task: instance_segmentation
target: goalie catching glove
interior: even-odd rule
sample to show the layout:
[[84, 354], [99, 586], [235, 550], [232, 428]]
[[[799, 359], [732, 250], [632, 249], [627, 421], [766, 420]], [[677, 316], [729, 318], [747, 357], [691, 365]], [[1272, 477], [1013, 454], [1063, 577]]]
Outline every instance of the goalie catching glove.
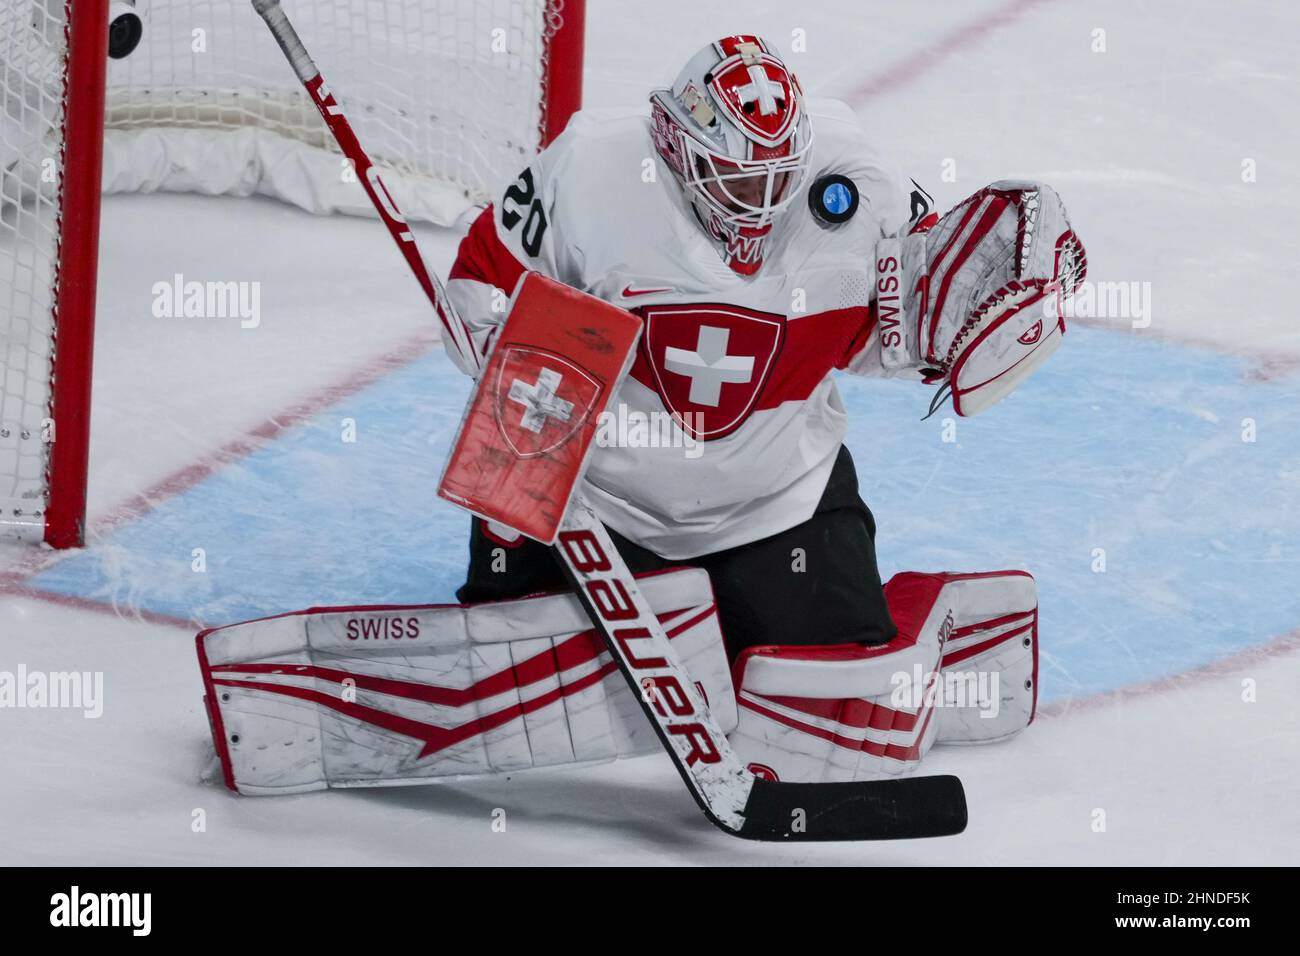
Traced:
[[869, 345], [863, 358], [867, 363], [877, 359], [886, 375], [921, 374], [927, 383], [944, 382], [931, 407], [932, 414], [950, 390], [958, 415], [974, 415], [1001, 399], [1053, 354], [1065, 329], [1061, 301], [1079, 287], [1086, 274], [1086, 252], [1070, 224], [1059, 196], [1049, 185], [1025, 181], [998, 181], [976, 193], [944, 215], [932, 229], [880, 241], [875, 261], [878, 356]]

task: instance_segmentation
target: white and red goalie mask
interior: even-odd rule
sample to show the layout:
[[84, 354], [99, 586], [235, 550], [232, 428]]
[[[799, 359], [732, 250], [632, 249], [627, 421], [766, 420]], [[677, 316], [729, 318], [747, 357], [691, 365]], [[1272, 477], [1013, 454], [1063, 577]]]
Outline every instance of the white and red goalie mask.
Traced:
[[712, 43], [693, 56], [671, 87], [651, 93], [652, 133], [655, 149], [671, 169], [693, 207], [701, 225], [729, 267], [739, 275], [755, 275], [764, 261], [766, 243], [777, 216], [793, 201], [809, 169], [812, 132], [797, 79], [761, 38], [737, 34]]

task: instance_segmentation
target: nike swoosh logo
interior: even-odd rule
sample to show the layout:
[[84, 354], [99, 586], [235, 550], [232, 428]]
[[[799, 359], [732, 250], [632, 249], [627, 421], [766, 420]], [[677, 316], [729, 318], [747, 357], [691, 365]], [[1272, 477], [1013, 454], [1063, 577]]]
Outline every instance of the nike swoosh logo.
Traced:
[[671, 292], [675, 289], [669, 288], [660, 288], [634, 289], [630, 284], [623, 289], [621, 295], [624, 297], [633, 297], [659, 293]]

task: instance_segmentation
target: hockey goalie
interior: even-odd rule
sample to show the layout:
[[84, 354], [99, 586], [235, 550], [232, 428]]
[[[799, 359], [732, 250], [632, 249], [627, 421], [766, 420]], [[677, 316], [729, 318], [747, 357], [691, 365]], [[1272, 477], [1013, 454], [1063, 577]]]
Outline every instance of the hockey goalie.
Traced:
[[[1037, 604], [1034, 579], [1023, 570], [899, 574], [883, 584], [877, 567], [874, 518], [860, 495], [834, 372], [909, 378], [940, 387], [930, 411], [950, 394], [956, 414], [973, 415], [996, 403], [1049, 357], [1065, 332], [1061, 302], [1084, 279], [1085, 253], [1054, 190], [1041, 182], [994, 182], [939, 217], [924, 190], [898, 174], [844, 103], [807, 99], [786, 63], [758, 36], [734, 35], [707, 45], [643, 111], [583, 111], [471, 224], [445, 288], [457, 327], [447, 352], [478, 388], [447, 475], [494, 470], [513, 458], [533, 468], [509, 488], [517, 519], [471, 519], [467, 575], [454, 606], [321, 609], [204, 632], [198, 643], [226, 783], [246, 794], [405, 783], [610, 759], [657, 748], [638, 700], [611, 663], [539, 521], [554, 530], [569, 499], [551, 492], [541, 466], [581, 473], [581, 496], [614, 541], [735, 752], [760, 779], [810, 783], [884, 779], [914, 771], [933, 744], [991, 742], [1014, 736], [1033, 719], [1037, 690]], [[598, 319], [546, 307], [538, 282], [569, 287], [636, 318], [631, 357], [600, 372]], [[577, 461], [558, 452], [580, 426], [599, 436]]]

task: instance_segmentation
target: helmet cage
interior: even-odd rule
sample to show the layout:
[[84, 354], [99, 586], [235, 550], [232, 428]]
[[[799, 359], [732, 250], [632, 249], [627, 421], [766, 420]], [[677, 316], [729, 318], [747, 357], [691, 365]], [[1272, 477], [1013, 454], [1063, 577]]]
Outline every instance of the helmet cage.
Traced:
[[[653, 129], [659, 150], [690, 194], [700, 200], [722, 221], [743, 227], [757, 228], [769, 225], [775, 216], [792, 202], [808, 172], [813, 135], [811, 125], [804, 120], [787, 142], [800, 144], [786, 156], [757, 159], [740, 159], [721, 152], [691, 134], [679, 113], [680, 108], [669, 90], [660, 90], [651, 95], [654, 117]], [[756, 176], [764, 177], [763, 199], [755, 204], [736, 194], [731, 185]], [[720, 198], [709, 189], [714, 185], [724, 198]]]
[[[685, 159], [681, 173], [683, 184], [702, 200], [722, 221], [744, 227], [757, 228], [769, 225], [775, 216], [792, 202], [808, 171], [811, 136], [796, 150], [785, 156], [762, 159], [736, 159], [717, 152], [690, 135], [678, 125], [678, 144]], [[740, 190], [734, 188], [757, 179], [762, 181], [761, 199], [754, 200], [751, 189]]]

